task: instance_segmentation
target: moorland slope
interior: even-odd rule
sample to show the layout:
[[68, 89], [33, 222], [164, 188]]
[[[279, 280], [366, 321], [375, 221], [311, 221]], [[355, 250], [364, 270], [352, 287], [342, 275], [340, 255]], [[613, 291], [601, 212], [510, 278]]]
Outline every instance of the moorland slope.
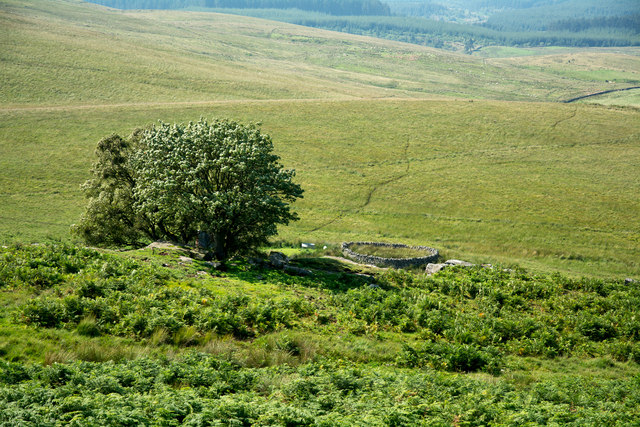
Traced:
[[637, 164], [640, 122], [637, 109], [548, 103], [638, 82], [638, 51], [576, 51], [516, 58], [473, 58], [418, 46], [318, 30], [250, 18], [209, 13], [118, 11], [77, 1], [9, 0], [0, 3], [3, 87], [0, 93], [0, 235], [5, 242], [68, 238], [68, 226], [78, 218], [84, 202], [79, 186], [88, 176], [94, 146], [100, 138], [114, 132], [125, 134], [159, 120], [179, 122], [214, 116], [262, 122], [264, 130], [272, 135], [285, 166], [296, 168], [306, 197], [296, 206], [303, 220], [280, 231], [288, 241], [388, 240], [435, 246], [450, 255], [478, 261], [503, 262], [583, 274], [626, 277], [640, 272], [638, 246], [640, 197]]
[[[220, 14], [116, 11], [77, 1], [0, 0], [0, 395], [0, 425], [147, 425], [460, 425], [572, 424], [577, 425], [630, 425], [640, 416], [639, 282], [623, 278], [640, 275], [640, 169], [640, 113], [637, 108], [551, 102], [637, 82], [638, 51], [565, 51], [525, 58], [475, 58], [414, 46]], [[324, 252], [284, 248], [294, 267], [311, 271], [310, 276], [295, 276], [256, 259], [233, 258], [222, 272], [187, 249], [168, 245], [125, 251], [96, 250], [69, 244], [69, 225], [78, 219], [85, 203], [79, 186], [88, 176], [97, 140], [115, 132], [123, 134], [157, 121], [186, 122], [203, 116], [262, 122], [286, 168], [296, 168], [306, 197], [295, 206], [302, 220], [279, 231], [284, 243], [386, 240], [437, 247], [445, 256], [498, 264], [495, 268], [451, 268], [433, 276], [356, 267], [323, 257]], [[562, 274], [528, 273], [512, 263]]]

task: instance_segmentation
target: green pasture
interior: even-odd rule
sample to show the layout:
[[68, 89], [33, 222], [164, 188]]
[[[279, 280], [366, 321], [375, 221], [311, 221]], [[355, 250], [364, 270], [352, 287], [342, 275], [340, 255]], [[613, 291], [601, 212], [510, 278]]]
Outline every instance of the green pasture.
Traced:
[[[314, 29], [278, 22], [215, 13], [164, 11], [118, 11], [74, 0], [4, 0], [0, 5], [0, 75], [2, 83], [0, 102], [3, 106], [51, 105], [92, 105], [156, 102], [190, 102], [232, 99], [326, 99], [398, 97], [425, 98], [478, 98], [512, 100], [557, 101], [608, 88], [607, 83], [579, 73], [566, 76], [546, 67], [524, 66], [518, 62], [489, 60], [408, 44]], [[626, 59], [625, 50], [612, 55]]]
[[418, 249], [411, 247], [401, 247], [379, 246], [368, 244], [356, 244], [351, 247], [351, 250], [360, 254], [376, 256], [386, 258], [404, 258], [425, 257], [430, 255], [430, 253], [424, 250]]
[[[591, 94], [609, 90], [626, 88], [640, 85], [640, 50], [636, 48], [624, 48], [607, 50], [593, 49], [578, 49], [572, 50], [556, 48], [549, 48], [541, 51], [538, 55], [521, 56], [515, 54], [508, 58], [496, 58], [488, 59], [489, 63], [518, 65], [531, 70], [543, 70], [547, 73], [569, 80], [578, 80], [589, 86], [585, 94]], [[629, 94], [615, 95], [593, 99], [589, 101], [606, 105], [621, 105], [640, 106], [636, 99]]]
[[351, 240], [377, 240], [434, 246], [449, 256], [490, 263], [516, 263], [544, 270], [560, 270], [575, 274], [627, 277], [640, 273], [640, 185], [637, 159], [640, 154], [640, 116], [637, 110], [586, 105], [453, 101], [364, 100], [356, 101], [284, 101], [224, 102], [192, 106], [106, 107], [3, 111], [0, 115], [0, 208], [2, 241], [40, 241], [46, 239], [69, 239], [68, 226], [77, 220], [85, 203], [79, 185], [88, 177], [95, 145], [100, 138], [112, 133], [129, 134], [134, 128], [158, 121], [183, 122], [204, 117], [227, 117], [247, 122], [262, 122], [263, 130], [271, 135], [284, 165], [295, 170], [306, 195], [295, 206], [302, 220], [281, 229], [279, 238], [291, 241], [336, 242]]
[[525, 56], [533, 56], [572, 52], [582, 49], [579, 48], [561, 47], [552, 47], [526, 48], [511, 46], [484, 46], [472, 52], [473, 56], [485, 57], [486, 58], [507, 58]]

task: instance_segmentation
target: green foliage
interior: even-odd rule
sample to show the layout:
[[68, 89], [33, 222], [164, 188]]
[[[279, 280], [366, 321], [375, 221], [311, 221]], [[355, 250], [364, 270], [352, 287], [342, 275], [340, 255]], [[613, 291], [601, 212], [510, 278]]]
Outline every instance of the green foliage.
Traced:
[[[222, 277], [189, 277], [154, 266], [154, 255], [136, 251], [124, 256], [65, 246], [24, 245], [0, 249], [1, 266], [10, 285], [1, 289], [0, 302], [7, 308], [0, 316], [0, 334], [9, 344], [25, 350], [20, 360], [0, 345], [0, 423], [48, 425], [57, 422], [84, 424], [171, 424], [330, 425], [366, 423], [376, 425], [490, 424], [559, 423], [626, 425], [639, 417], [640, 326], [637, 318], [640, 290], [637, 283], [530, 274], [523, 270], [450, 268], [430, 277], [395, 270], [366, 278], [346, 273], [317, 273], [308, 277], [289, 276], [278, 270], [266, 270], [237, 261]], [[31, 285], [29, 272], [46, 266], [62, 280], [44, 287]], [[38, 365], [14, 361], [27, 359], [35, 346], [59, 348]]]
[[137, 213], [157, 224], [164, 236], [187, 242], [194, 240], [198, 230], [205, 230], [214, 236], [218, 256], [222, 258], [241, 250], [246, 250], [267, 242], [267, 238], [276, 234], [278, 224], [287, 224], [298, 217], [290, 211], [290, 204], [302, 195], [302, 188], [293, 183], [294, 171], [286, 170], [278, 163], [279, 157], [273, 154], [273, 142], [254, 125], [242, 125], [236, 122], [217, 120], [211, 123], [202, 119], [185, 125], [161, 124], [144, 133], [141, 143], [144, 148], [136, 152], [131, 162], [137, 178], [135, 190]]
[[[400, 332], [416, 332], [428, 340], [437, 340], [423, 352], [457, 357], [459, 351], [474, 359], [477, 348], [496, 348], [505, 353], [550, 357], [603, 351], [608, 354], [621, 354], [622, 359], [633, 358], [634, 351], [621, 346], [629, 340], [637, 342], [638, 323], [632, 306], [640, 303], [640, 290], [635, 286], [630, 287], [621, 281], [606, 281], [591, 279], [572, 280], [562, 276], [537, 276], [524, 273], [478, 268], [469, 270], [452, 269], [430, 278], [417, 277], [410, 274], [393, 272], [385, 275], [380, 282], [383, 287], [356, 288], [334, 296], [333, 303], [349, 314], [344, 318], [364, 322], [365, 328], [388, 329]], [[428, 359], [433, 366], [446, 366]], [[438, 347], [441, 340], [447, 342], [442, 349]]]
[[273, 154], [273, 143], [253, 125], [244, 126], [236, 122], [219, 120], [209, 123], [203, 119], [184, 125], [160, 124], [144, 131], [137, 131], [127, 140], [114, 135], [100, 141], [97, 150], [99, 160], [93, 167], [93, 178], [84, 185], [85, 191], [90, 200], [87, 209], [75, 231], [90, 244], [114, 245], [138, 243], [142, 236], [155, 240], [162, 238], [185, 243], [194, 242], [200, 229], [211, 233], [215, 240], [217, 256], [221, 259], [239, 251], [245, 251], [267, 242], [267, 238], [277, 233], [277, 226], [299, 218], [290, 211], [290, 204], [302, 195], [302, 189], [293, 182], [294, 171], [286, 170], [278, 163], [279, 157]]
[[524, 389], [519, 389], [507, 383], [486, 382], [457, 374], [420, 370], [393, 369], [340, 362], [311, 363], [296, 368], [282, 367], [246, 369], [204, 354], [190, 353], [175, 359], [142, 358], [131, 361], [100, 363], [81, 362], [26, 367], [0, 362], [0, 423], [38, 424], [73, 423], [80, 425], [136, 424], [191, 425], [308, 425], [313, 426], [352, 425], [365, 421], [369, 425], [447, 425], [453, 422], [471, 425], [506, 425], [523, 423], [546, 424], [560, 423], [626, 425], [637, 419], [640, 402], [638, 377], [613, 380], [603, 378], [579, 379], [564, 377], [544, 380]]
[[100, 259], [101, 255], [94, 251], [67, 245], [62, 245], [53, 250], [48, 245], [38, 245], [26, 247], [18, 244], [0, 251], [0, 288], [13, 288], [17, 286], [27, 285], [40, 289], [46, 289], [63, 282], [66, 275], [78, 273], [84, 268], [87, 262]]
[[[204, 344], [212, 337], [230, 336], [244, 340], [283, 330], [298, 329], [324, 331], [343, 329], [356, 336], [375, 336], [380, 333], [409, 334], [425, 342], [404, 354], [401, 363], [411, 366], [431, 366], [437, 369], [498, 371], [501, 355], [530, 356], [553, 358], [558, 356], [609, 355], [618, 360], [638, 360], [640, 325], [635, 308], [640, 304], [640, 289], [637, 284], [593, 279], [572, 279], [559, 275], [533, 275], [522, 270], [508, 271], [497, 268], [450, 269], [430, 277], [399, 271], [391, 271], [375, 278], [345, 273], [317, 273], [309, 277], [290, 276], [280, 271], [241, 268], [229, 273], [245, 280], [267, 280], [285, 288], [314, 289], [322, 298], [305, 298], [296, 293], [282, 297], [250, 296], [231, 289], [222, 294], [193, 280], [172, 278], [156, 268], [133, 260], [69, 247], [24, 246], [1, 251], [3, 271], [12, 271], [31, 262], [31, 269], [38, 270], [43, 262], [54, 267], [52, 273], [62, 280], [46, 288], [32, 285], [28, 269], [22, 268], [24, 280], [12, 279], [13, 290], [28, 289], [37, 294], [16, 307], [12, 315], [26, 325], [77, 331], [82, 336], [112, 335], [147, 341], [157, 345], [167, 343], [188, 346]], [[302, 354], [305, 344], [284, 335], [272, 347], [295, 356]], [[72, 264], [76, 273], [61, 273]]]
[[403, 351], [398, 358], [398, 362], [401, 366], [416, 367], [429, 367], [440, 370], [468, 372], [483, 371], [490, 373], [494, 375], [499, 375], [503, 367], [502, 356], [500, 352], [494, 347], [480, 347], [467, 344], [456, 344], [432, 342], [427, 341], [417, 349], [407, 345], [404, 346]]
[[[68, 253], [69, 262], [81, 263], [82, 274], [67, 275], [63, 283], [72, 287], [62, 294], [59, 288], [53, 293], [47, 292], [26, 302], [20, 309], [19, 316], [23, 323], [51, 328], [59, 327], [74, 328], [82, 335], [95, 336], [101, 333], [142, 338], [150, 338], [162, 330], [169, 340], [174, 337], [179, 342], [192, 342], [208, 333], [219, 335], [233, 335], [239, 338], [245, 338], [293, 326], [303, 317], [311, 315], [313, 310], [306, 301], [301, 299], [259, 300], [241, 295], [214, 296], [207, 288], [197, 288], [166, 282], [152, 269], [126, 259], [100, 256], [96, 252], [81, 250], [83, 254], [90, 255], [83, 259], [75, 256], [69, 247], [64, 246], [59, 249], [48, 248], [48, 252], [58, 253], [48, 257], [66, 265], [61, 259]], [[24, 259], [34, 259], [34, 253], [45, 252], [44, 247], [25, 247], [18, 250], [3, 251], [3, 255], [12, 254], [12, 262], [2, 264], [4, 272], [18, 265], [25, 264]], [[20, 281], [14, 281], [14, 287], [31, 286], [32, 274], [22, 274]], [[32, 269], [39, 269], [39, 264], [32, 261]]]
[[82, 216], [78, 225], [73, 227], [73, 231], [87, 243], [93, 245], [110, 245], [121, 246], [138, 244], [142, 236], [141, 229], [151, 234], [156, 234], [154, 228], [144, 221], [144, 216], [137, 216], [134, 207], [134, 190], [136, 183], [135, 175], [130, 164], [130, 156], [136, 149], [139, 132], [135, 132], [128, 140], [116, 135], [112, 135], [99, 141], [95, 152], [98, 159], [94, 164], [92, 170], [93, 177], [83, 185], [83, 189], [89, 202], [85, 212]]

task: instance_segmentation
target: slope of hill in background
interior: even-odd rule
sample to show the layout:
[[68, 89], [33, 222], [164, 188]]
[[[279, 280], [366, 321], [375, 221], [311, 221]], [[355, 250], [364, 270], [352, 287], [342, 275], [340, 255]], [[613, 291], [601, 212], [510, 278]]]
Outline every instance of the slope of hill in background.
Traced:
[[549, 2], [499, 0], [490, 2], [465, 0], [449, 2], [445, 5], [423, 1], [390, 1], [388, 6], [375, 0], [334, 0], [319, 2], [292, 0], [92, 0], [96, 3], [122, 9], [183, 9], [215, 11], [251, 16], [355, 34], [361, 34], [472, 53], [484, 46], [506, 45], [513, 46], [631, 46], [640, 44], [639, 24], [640, 10], [635, 0], [613, 0], [604, 5], [597, 0], [564, 0]]
[[122, 9], [182, 9], [190, 7], [229, 8], [290, 9], [311, 11], [334, 15], [390, 15], [389, 6], [379, 0], [325, 0], [321, 1], [307, 0], [91, 0], [92, 3]]
[[[422, 47], [230, 15], [183, 12], [123, 12], [75, 1], [5, 1], [0, 4], [0, 78], [0, 241], [40, 241], [46, 239], [68, 239], [69, 225], [77, 220], [85, 202], [78, 186], [87, 178], [97, 140], [114, 132], [123, 134], [157, 121], [186, 121], [215, 116], [263, 122], [286, 166], [296, 168], [306, 197], [296, 206], [303, 220], [280, 231], [287, 241], [383, 240], [433, 245], [453, 256], [491, 262], [518, 263], [539, 269], [558, 269], [576, 274], [625, 277], [640, 273], [638, 245], [640, 198], [637, 158], [640, 150], [640, 116], [637, 109], [508, 101], [555, 101], [614, 88], [638, 84], [638, 51], [578, 51], [531, 57], [482, 59]], [[631, 90], [624, 102], [636, 102]]]
[[228, 99], [272, 99], [390, 97], [465, 97], [516, 100], [561, 100], [608, 88], [607, 83], [585, 76], [568, 79], [539, 67], [525, 67], [468, 58], [433, 49], [303, 28], [285, 24], [229, 15], [164, 11], [152, 12], [123, 12], [75, 1], [28, 1], [10, 0], [3, 2], [0, 10], [1, 78], [3, 82], [0, 101], [4, 106], [196, 101]]

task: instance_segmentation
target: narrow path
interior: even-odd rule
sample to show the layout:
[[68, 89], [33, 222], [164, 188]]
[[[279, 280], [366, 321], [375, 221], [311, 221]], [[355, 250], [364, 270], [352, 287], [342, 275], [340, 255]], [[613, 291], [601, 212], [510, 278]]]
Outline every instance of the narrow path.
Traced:
[[407, 176], [409, 172], [410, 168], [410, 162], [408, 156], [408, 151], [410, 143], [408, 140], [403, 151], [403, 156], [407, 165], [405, 172], [402, 174], [373, 186], [367, 195], [365, 202], [360, 208], [355, 211], [358, 212], [362, 209], [368, 206], [371, 200], [372, 195], [376, 191], [381, 187], [385, 186], [389, 184], [397, 181]]
[[0, 113], [11, 112], [40, 111], [60, 111], [77, 110], [100, 109], [113, 109], [143, 107], [159, 107], [213, 105], [240, 104], [252, 103], [261, 104], [294, 103], [333, 102], [358, 101], [408, 101], [459, 101], [464, 99], [440, 97], [435, 96], [431, 97], [371, 97], [349, 96], [340, 96], [332, 98], [291, 98], [269, 99], [237, 99], [215, 100], [187, 101], [132, 102], [128, 103], [95, 104], [58, 105], [14, 106], [0, 107]]
[[557, 125], [561, 123], [569, 120], [574, 118], [576, 116], [578, 107], [575, 107], [573, 111], [570, 116], [558, 120], [554, 123], [551, 126], [552, 129], [555, 129]]
[[344, 212], [339, 214], [336, 217], [327, 222], [320, 225], [315, 228], [308, 231], [307, 233], [317, 231], [335, 222], [342, 218], [345, 214]]
[[356, 212], [368, 206], [371, 200], [372, 194], [380, 188], [389, 184], [397, 181], [407, 176], [407, 172], [403, 174], [398, 176], [390, 179], [386, 181], [381, 182], [371, 188], [367, 195], [366, 200], [365, 198], [365, 203], [356, 210]]
[[635, 86], [631, 87], [618, 89], [613, 89], [605, 91], [595, 93], [569, 99], [561, 102], [565, 103], [570, 103], [587, 98], [615, 92], [626, 91], [636, 89], [640, 89], [640, 86]]
[[[380, 188], [404, 178], [409, 174], [410, 166], [410, 162], [408, 156], [408, 151], [410, 144], [408, 140], [403, 151], [403, 156], [407, 165], [405, 172], [397, 176], [377, 184], [372, 187], [366, 195], [364, 203], [359, 207], [351, 211], [354, 213], [358, 213], [370, 204], [373, 194]], [[332, 219], [306, 232], [308, 233], [317, 231], [327, 226], [336, 222], [344, 217], [348, 212], [342, 212]]]

